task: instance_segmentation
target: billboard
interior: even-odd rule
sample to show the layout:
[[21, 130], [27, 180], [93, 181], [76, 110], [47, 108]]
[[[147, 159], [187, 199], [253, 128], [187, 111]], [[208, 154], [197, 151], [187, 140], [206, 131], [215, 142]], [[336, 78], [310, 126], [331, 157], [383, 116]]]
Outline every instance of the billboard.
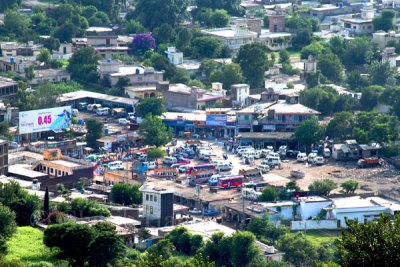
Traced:
[[206, 117], [206, 125], [209, 126], [226, 126], [227, 119], [227, 115], [225, 114], [207, 114]]
[[59, 107], [47, 109], [35, 110], [23, 112], [19, 112], [19, 133], [22, 134], [49, 131], [54, 131], [56, 132], [71, 127], [71, 117], [72, 115], [71, 110], [71, 106], [62, 106], [64, 107]]

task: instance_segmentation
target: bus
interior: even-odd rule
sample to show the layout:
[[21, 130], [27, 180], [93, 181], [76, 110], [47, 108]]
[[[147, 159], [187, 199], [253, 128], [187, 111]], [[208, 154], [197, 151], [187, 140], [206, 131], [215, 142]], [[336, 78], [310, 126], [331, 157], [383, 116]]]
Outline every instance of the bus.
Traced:
[[215, 168], [215, 165], [213, 164], [202, 164], [198, 165], [195, 165], [188, 167], [187, 172], [187, 174], [191, 175], [193, 172], [205, 170], [214, 172]]
[[227, 177], [223, 177], [218, 179], [218, 183], [217, 185], [222, 188], [229, 189], [227, 188], [237, 187], [241, 186], [243, 182], [244, 178], [244, 176], [242, 175], [232, 175], [234, 176]]
[[195, 186], [196, 184], [207, 183], [209, 180], [213, 175], [213, 171], [205, 170], [201, 171], [192, 172], [192, 174], [188, 176], [189, 184], [191, 186]]
[[209, 178], [208, 183], [211, 186], [215, 186], [217, 185], [220, 178], [229, 177], [235, 176], [231, 174], [215, 174], [213, 175]]

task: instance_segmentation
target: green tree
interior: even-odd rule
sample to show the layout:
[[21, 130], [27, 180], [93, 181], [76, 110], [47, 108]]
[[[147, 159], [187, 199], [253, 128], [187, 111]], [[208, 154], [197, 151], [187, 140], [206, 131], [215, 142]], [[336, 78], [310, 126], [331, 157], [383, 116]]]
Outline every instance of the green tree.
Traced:
[[16, 231], [16, 227], [17, 227], [15, 220], [16, 217], [14, 212], [8, 207], [0, 203], [0, 235], [1, 239], [6, 240], [10, 238]]
[[44, 235], [44, 241], [45, 245], [51, 248], [56, 247], [60, 250], [59, 258], [67, 259], [75, 266], [84, 266], [88, 253], [89, 246], [95, 236], [95, 232], [93, 230], [89, 225], [85, 224], [73, 224], [69, 223], [67, 224], [61, 224], [51, 225], [45, 230]]
[[300, 93], [299, 99], [300, 103], [308, 107], [319, 111], [321, 114], [326, 116], [331, 115], [334, 109], [336, 100], [337, 100], [338, 94], [335, 90], [330, 87], [324, 86], [326, 87], [318, 87], [302, 90]]
[[166, 110], [164, 105], [164, 101], [162, 98], [156, 97], [151, 97], [143, 99], [136, 108], [136, 115], [143, 118], [147, 116], [148, 114], [152, 114], [154, 116], [159, 116], [163, 114]]
[[43, 204], [43, 208], [44, 216], [46, 219], [49, 214], [50, 209], [49, 204], [49, 193], [47, 185], [46, 187], [45, 194]]
[[139, 190], [139, 185], [135, 184], [129, 185], [131, 184], [125, 183], [117, 183], [112, 187], [111, 194], [111, 198], [113, 202], [124, 205], [140, 204], [142, 201], [142, 196], [140, 191]]
[[323, 134], [324, 132], [320, 125], [319, 126], [317, 118], [313, 118], [302, 122], [296, 127], [295, 134], [297, 140], [299, 144], [303, 145], [307, 148], [314, 144], [323, 138]]
[[344, 64], [347, 69], [352, 69], [357, 66], [360, 66], [365, 64], [369, 64], [377, 55], [378, 50], [377, 45], [372, 42], [369, 38], [358, 37], [348, 42], [342, 59]]
[[319, 56], [318, 61], [317, 67], [326, 78], [331, 81], [338, 82], [342, 81], [343, 71], [343, 67], [339, 58], [339, 57], [332, 53], [327, 53], [329, 54], [324, 54]]
[[287, 50], [285, 49], [279, 51], [279, 62], [283, 64], [283, 63], [290, 64], [290, 56]]
[[359, 185], [359, 182], [354, 180], [348, 180], [348, 181], [341, 183], [342, 190], [347, 194], [352, 193], [354, 193], [357, 189]]
[[164, 260], [168, 259], [172, 256], [172, 252], [174, 248], [173, 244], [169, 241], [166, 239], [161, 239], [161, 240], [157, 242], [157, 243], [147, 250], [149, 254], [152, 254], [156, 256], [161, 256]]
[[337, 243], [338, 250], [340, 258], [339, 263], [342, 266], [395, 266], [398, 264], [399, 254], [398, 248], [400, 245], [400, 240], [399, 236], [400, 230], [400, 221], [399, 216], [396, 216], [394, 222], [390, 219], [389, 215], [383, 215], [378, 219], [373, 221], [363, 222], [359, 222], [355, 220], [345, 220], [348, 227], [347, 231], [342, 234]]
[[21, 4], [21, 0], [2, 0], [0, 3], [0, 12], [3, 12], [8, 9], [14, 8]]
[[71, 74], [71, 78], [84, 81], [93, 83], [97, 82], [99, 78], [97, 70], [97, 64], [101, 57], [98, 55], [93, 47], [85, 47], [78, 50], [74, 52], [73, 56], [69, 59], [69, 63], [67, 69]]
[[252, 233], [248, 232], [244, 232], [238, 231], [233, 234], [232, 237], [231, 257], [231, 261], [234, 267], [251, 266], [252, 263], [256, 263], [263, 260], [260, 260], [260, 252], [255, 243], [256, 238]]
[[157, 148], [149, 148], [147, 152], [147, 156], [149, 160], [153, 160], [161, 158], [165, 156], [165, 152], [161, 149]]
[[160, 26], [154, 29], [152, 33], [157, 43], [175, 43], [177, 36], [175, 29], [170, 25], [165, 23]]
[[70, 213], [77, 217], [85, 217], [100, 216], [109, 217], [111, 214], [107, 207], [100, 203], [95, 201], [82, 198], [76, 198], [71, 201], [71, 204]]
[[145, 32], [145, 28], [144, 27], [141, 23], [135, 20], [128, 20], [124, 22], [125, 33], [130, 34], [136, 34]]
[[373, 27], [374, 31], [380, 31], [380, 30], [388, 32], [388, 31], [393, 30], [394, 26], [394, 21], [396, 13], [392, 10], [383, 10], [380, 15], [379, 17], [375, 17], [373, 20]]
[[51, 55], [50, 51], [46, 48], [42, 48], [44, 49], [41, 49], [39, 55], [37, 56], [37, 60], [46, 64], [48, 64], [51, 60]]
[[269, 202], [274, 201], [277, 199], [278, 195], [278, 193], [275, 188], [268, 186], [263, 190], [262, 194], [259, 198], [260, 201], [265, 201]]
[[[170, 25], [175, 26], [181, 22], [186, 18], [187, 14], [186, 10], [188, 5], [188, 2], [184, 0], [138, 0], [135, 6], [134, 14], [138, 21], [140, 21], [146, 28], [152, 29], [161, 25], [165, 23]], [[149, 16], [150, 13], [153, 16]]]
[[331, 191], [337, 188], [337, 187], [336, 183], [329, 179], [324, 179], [320, 180], [317, 180], [310, 184], [308, 188], [309, 190], [315, 192], [319, 195], [325, 196], [329, 195]]
[[333, 119], [329, 122], [327, 126], [326, 133], [330, 138], [336, 138], [340, 140], [344, 140], [350, 138], [352, 134], [352, 130], [354, 125], [353, 115], [349, 112], [339, 112], [334, 114]]
[[370, 65], [368, 70], [370, 79], [370, 84], [373, 85], [379, 85], [383, 86], [388, 85], [396, 85], [397, 68], [391, 67], [389, 62], [382, 63], [377, 61], [372, 61]]
[[183, 28], [178, 31], [178, 35], [176, 45], [179, 50], [184, 51], [188, 46], [189, 48], [190, 44], [192, 38], [192, 34], [190, 30], [186, 28]]
[[35, 78], [34, 65], [30, 65], [29, 67], [25, 68], [25, 77], [29, 80], [31, 80]]
[[343, 37], [339, 36], [333, 36], [329, 41], [329, 49], [336, 55], [340, 58], [342, 58], [344, 54], [346, 47], [346, 43]]
[[315, 247], [307, 240], [303, 234], [299, 232], [300, 233], [294, 234], [287, 234], [282, 236], [278, 241], [278, 248], [285, 253], [284, 260], [295, 266], [312, 266], [314, 261], [317, 257], [317, 252]]
[[201, 36], [193, 39], [192, 41], [193, 55], [198, 58], [214, 58], [219, 57], [220, 54], [223, 46], [221, 41], [213, 37], [205, 36]]
[[96, 118], [91, 118], [86, 121], [86, 125], [87, 131], [86, 139], [88, 146], [93, 147], [91, 148], [96, 148], [98, 147], [97, 140], [98, 139], [102, 137], [104, 133], [104, 125], [102, 121], [100, 119]]
[[367, 111], [371, 111], [378, 103], [380, 96], [383, 92], [384, 91], [384, 87], [376, 85], [372, 85], [374, 86], [369, 86], [363, 89], [362, 90], [362, 95], [360, 101], [361, 109]]
[[230, 90], [231, 86], [235, 84], [239, 84], [244, 82], [242, 81], [244, 81], [240, 65], [233, 63], [231, 64], [225, 65], [221, 71], [216, 71], [211, 74], [210, 81], [213, 82], [221, 82], [226, 90]]
[[144, 144], [149, 145], [153, 145], [157, 147], [162, 146], [166, 144], [172, 140], [173, 133], [171, 128], [167, 129], [167, 128], [163, 123], [161, 119], [157, 117], [153, 117], [152, 114], [148, 114], [142, 122], [139, 127], [139, 132], [144, 138]]
[[96, 237], [91, 241], [88, 248], [87, 259], [90, 266], [106, 267], [114, 264], [117, 260], [122, 258], [125, 256], [126, 248], [120, 237], [114, 232], [103, 232], [101, 233], [97, 233]]
[[211, 74], [219, 69], [219, 65], [218, 64], [215, 60], [212, 59], [208, 59], [201, 62], [200, 69], [208, 78], [212, 75]]
[[31, 21], [28, 16], [24, 14], [20, 14], [14, 11], [9, 10], [5, 12], [4, 23], [4, 30], [9, 34], [14, 34], [15, 36], [23, 38], [27, 35], [31, 26]]
[[320, 42], [314, 42], [309, 45], [302, 48], [301, 51], [301, 59], [307, 59], [310, 55], [314, 57], [315, 58], [319, 57], [322, 53], [324, 49], [324, 48]]
[[210, 20], [213, 27], [218, 28], [226, 27], [227, 26], [230, 19], [230, 17], [227, 12], [226, 10], [220, 9], [216, 9], [218, 10], [214, 10], [211, 15]]
[[265, 45], [257, 43], [253, 43], [242, 46], [241, 45], [236, 61], [240, 66], [244, 76], [249, 84], [251, 88], [259, 88], [264, 86], [265, 71], [267, 71], [270, 65], [267, 55]]
[[350, 89], [354, 91], [359, 90], [369, 85], [369, 78], [366, 77], [366, 75], [362, 75], [360, 71], [355, 70], [353, 71], [349, 71], [346, 73], [347, 79], [347, 84], [349, 85]]

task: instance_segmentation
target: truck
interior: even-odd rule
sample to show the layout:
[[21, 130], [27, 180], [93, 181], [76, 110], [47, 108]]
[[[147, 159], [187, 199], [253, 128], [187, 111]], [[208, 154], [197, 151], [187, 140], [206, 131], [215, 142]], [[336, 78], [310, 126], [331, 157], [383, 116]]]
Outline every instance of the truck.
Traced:
[[383, 161], [380, 159], [376, 157], [371, 157], [369, 158], [365, 158], [358, 160], [357, 165], [359, 166], [357, 167], [363, 168], [370, 167], [374, 167], [382, 165]]
[[241, 193], [241, 194], [244, 199], [256, 201], [260, 197], [262, 193], [260, 192], [255, 191], [253, 188], [242, 188]]

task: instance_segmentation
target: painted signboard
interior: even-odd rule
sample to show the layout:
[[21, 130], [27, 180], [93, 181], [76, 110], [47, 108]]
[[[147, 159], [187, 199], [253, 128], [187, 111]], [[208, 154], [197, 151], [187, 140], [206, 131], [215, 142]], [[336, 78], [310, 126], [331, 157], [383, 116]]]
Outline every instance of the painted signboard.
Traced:
[[67, 128], [71, 128], [71, 121], [72, 115], [71, 110], [71, 106], [62, 106], [64, 107], [59, 107], [47, 109], [35, 110], [27, 111], [23, 112], [19, 112], [19, 133], [24, 134], [40, 132], [49, 131], [61, 131]]

